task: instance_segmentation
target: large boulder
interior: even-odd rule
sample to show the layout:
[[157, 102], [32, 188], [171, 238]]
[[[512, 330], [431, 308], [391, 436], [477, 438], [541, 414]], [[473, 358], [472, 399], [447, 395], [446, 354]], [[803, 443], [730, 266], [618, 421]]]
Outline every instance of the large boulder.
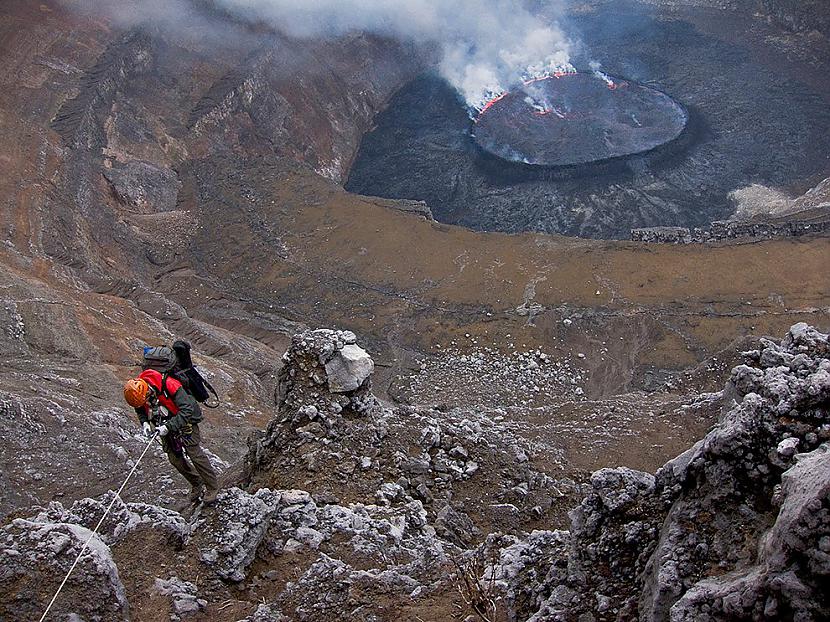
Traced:
[[221, 491], [207, 526], [198, 537], [202, 561], [212, 568], [220, 578], [234, 582], [240, 582], [246, 578], [248, 569], [255, 557], [279, 502], [279, 495], [264, 488], [253, 495], [237, 488]]
[[374, 362], [365, 350], [355, 344], [346, 344], [339, 350], [332, 357], [325, 365], [329, 390], [334, 393], [345, 393], [356, 390], [368, 379], [374, 369]]
[[103, 540], [88, 529], [77, 524], [46, 522], [37, 520], [15, 519], [0, 531], [0, 620], [38, 620], [83, 547], [88, 541], [86, 549], [54, 604], [50, 614], [51, 619], [84, 620], [88, 622], [112, 622], [129, 619], [129, 608], [125, 590], [109, 547]]

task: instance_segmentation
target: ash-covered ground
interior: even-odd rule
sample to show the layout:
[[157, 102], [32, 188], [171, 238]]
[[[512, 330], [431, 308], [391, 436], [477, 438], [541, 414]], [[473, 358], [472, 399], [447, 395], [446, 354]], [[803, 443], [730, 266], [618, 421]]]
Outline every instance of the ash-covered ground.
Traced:
[[89, 528], [101, 517], [110, 495], [30, 509], [0, 528], [0, 618], [36, 619], [85, 539], [90, 545], [52, 611], [53, 619], [221, 622], [355, 621], [618, 622], [622, 620], [693, 622], [740, 620], [826, 620], [828, 615], [830, 449], [828, 336], [802, 323], [792, 326], [782, 340], [762, 339], [746, 352], [722, 391], [698, 396], [673, 427], [688, 429], [694, 410], [722, 410], [718, 423], [695, 445], [660, 467], [599, 469], [583, 482], [573, 480], [559, 462], [562, 433], [545, 445], [520, 432], [495, 409], [471, 405], [450, 410], [384, 404], [371, 392], [372, 360], [352, 332], [321, 329], [295, 334], [280, 370], [278, 409], [264, 431], [253, 436], [241, 467], [226, 473], [216, 506], [179, 512], [151, 503], [119, 502], [96, 536]]
[[[690, 110], [689, 142], [682, 151], [656, 163], [634, 156], [624, 166], [606, 170], [591, 169], [565, 180], [529, 179], [523, 171], [489, 166], [470, 138], [471, 121], [464, 104], [446, 82], [427, 74], [399, 90], [386, 111], [376, 117], [376, 129], [364, 138], [346, 188], [364, 194], [426, 201], [438, 221], [479, 229], [511, 232], [531, 230], [601, 238], [628, 238], [631, 228], [664, 225], [702, 226], [735, 212], [728, 193], [755, 184], [799, 192], [827, 173], [830, 134], [821, 130], [830, 124], [830, 88], [814, 77], [829, 65], [825, 54], [790, 48], [762, 24], [731, 15], [710, 16], [704, 11], [671, 13], [661, 17], [647, 13], [651, 9], [608, 7], [571, 18], [570, 29], [581, 36], [584, 47], [575, 61], [578, 67], [597, 59], [609, 73], [659, 88]], [[800, 43], [809, 48], [808, 38]]]

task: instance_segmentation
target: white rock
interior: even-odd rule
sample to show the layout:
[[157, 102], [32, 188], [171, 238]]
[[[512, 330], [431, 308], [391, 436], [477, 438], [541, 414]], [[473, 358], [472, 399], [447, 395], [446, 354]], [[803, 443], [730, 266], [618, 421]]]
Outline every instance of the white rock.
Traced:
[[374, 369], [374, 362], [365, 350], [354, 344], [350, 344], [343, 347], [325, 366], [328, 379], [329, 391], [336, 393], [342, 393], [356, 390], [370, 376]]
[[800, 440], [795, 437], [785, 439], [779, 443], [776, 450], [779, 456], [786, 458], [793, 456], [796, 453]]
[[281, 505], [288, 506], [306, 504], [312, 500], [309, 492], [302, 490], [284, 490], [280, 492], [280, 501]]
[[310, 527], [299, 527], [296, 531], [294, 539], [311, 548], [316, 550], [325, 539], [322, 533]]

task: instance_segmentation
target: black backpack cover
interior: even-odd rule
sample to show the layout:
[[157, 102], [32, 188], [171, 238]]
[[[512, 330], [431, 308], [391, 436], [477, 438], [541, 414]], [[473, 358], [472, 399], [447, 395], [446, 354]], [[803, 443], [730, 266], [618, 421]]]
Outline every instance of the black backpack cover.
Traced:
[[[209, 408], [216, 408], [220, 402], [217, 393], [210, 383], [205, 379], [193, 365], [190, 353], [191, 347], [187, 341], [177, 340], [170, 346], [144, 347], [143, 369], [153, 369], [162, 373], [162, 384], [163, 390], [167, 395], [166, 378], [171, 376], [178, 380], [189, 394], [198, 402]], [[216, 403], [207, 403], [212, 394]]]

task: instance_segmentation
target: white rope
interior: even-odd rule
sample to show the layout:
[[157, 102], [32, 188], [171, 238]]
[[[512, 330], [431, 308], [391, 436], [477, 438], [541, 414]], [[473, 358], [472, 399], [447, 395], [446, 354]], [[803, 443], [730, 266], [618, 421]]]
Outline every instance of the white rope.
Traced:
[[97, 533], [102, 524], [112, 508], [116, 500], [120, 499], [120, 495], [146, 453], [158, 435], [157, 431], [151, 438], [138, 459], [133, 466], [127, 477], [115, 494], [112, 500], [91, 534], [84, 544], [82, 548], [47, 607], [40, 619], [39, 622], [43, 622], [74, 569], [77, 565], [92, 539]]

